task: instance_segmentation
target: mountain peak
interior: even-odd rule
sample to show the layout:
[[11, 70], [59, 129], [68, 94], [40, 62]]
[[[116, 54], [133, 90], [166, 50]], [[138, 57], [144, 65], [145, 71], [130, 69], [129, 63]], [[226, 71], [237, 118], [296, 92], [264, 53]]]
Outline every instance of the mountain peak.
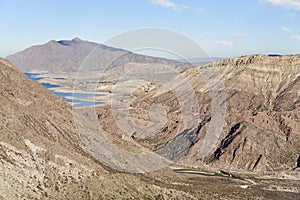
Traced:
[[69, 45], [85, 42], [78, 37], [76, 37], [71, 40], [64, 40], [54, 41], [57, 43], [64, 46], [71, 46]]
[[82, 42], [83, 40], [78, 37], [73, 38], [71, 41], [76, 42]]

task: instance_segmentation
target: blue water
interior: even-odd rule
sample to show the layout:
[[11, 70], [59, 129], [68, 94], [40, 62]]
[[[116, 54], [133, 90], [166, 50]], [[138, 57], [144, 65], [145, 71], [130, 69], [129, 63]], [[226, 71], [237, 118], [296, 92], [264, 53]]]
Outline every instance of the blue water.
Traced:
[[44, 79], [37, 76], [40, 74], [36, 73], [25, 73], [25, 75], [33, 80], [39, 81], [37, 80], [41, 80]]
[[[42, 85], [49, 89], [56, 88], [62, 87], [60, 85], [49, 83], [41, 83]], [[40, 78], [40, 80], [41, 80], [41, 79]]]
[[93, 106], [97, 105], [104, 104], [104, 102], [96, 102], [84, 101], [80, 101], [80, 103], [76, 103], [74, 104], [73, 102], [72, 106], [76, 108], [77, 107], [82, 107]]
[[66, 78], [53, 78], [56, 80], [66, 80]]
[[[59, 92], [54, 90], [50, 90], [55, 94], [63, 98], [74, 107], [80, 107], [93, 106], [105, 103], [103, 102], [95, 102], [82, 100], [78, 100], [78, 98], [80, 99], [84, 99], [91, 98], [99, 96], [104, 96], [103, 94], [83, 93], [64, 92]], [[41, 74], [35, 73], [25, 73], [25, 75], [33, 80], [38, 81], [44, 79], [37, 77]], [[44, 86], [49, 89], [51, 89], [60, 88], [61, 86], [56, 84], [48, 83], [40, 83]], [[64, 78], [56, 78], [54, 79], [61, 80], [67, 80]], [[76, 99], [72, 99], [69, 97], [72, 97]]]
[[69, 97], [78, 98], [83, 98], [83, 99], [87, 98], [91, 98], [96, 97], [103, 96], [103, 94], [99, 94], [87, 93], [77, 93], [73, 92], [75, 93], [69, 92], [60, 92], [54, 91], [55, 94], [61, 97], [65, 98]]
[[75, 99], [71, 99], [68, 97], [79, 98], [84, 98], [82, 99], [88, 98], [92, 98], [98, 96], [103, 96], [103, 94], [95, 94], [89, 93], [91, 94], [84, 93], [80, 93], [64, 92], [60, 92], [54, 91], [54, 94], [63, 98], [69, 103], [70, 103], [74, 106], [72, 107], [79, 107], [92, 106], [96, 105], [103, 104], [103, 102], [97, 102], [87, 101]]

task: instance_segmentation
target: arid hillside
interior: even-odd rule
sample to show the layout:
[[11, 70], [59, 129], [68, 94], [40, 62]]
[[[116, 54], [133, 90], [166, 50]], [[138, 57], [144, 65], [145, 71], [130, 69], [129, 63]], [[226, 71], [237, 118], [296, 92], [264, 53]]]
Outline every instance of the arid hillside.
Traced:
[[[0, 199], [110, 199], [246, 199], [296, 199], [299, 195], [299, 170], [283, 172], [287, 179], [278, 180], [276, 175], [261, 178], [261, 176], [242, 174], [232, 177], [215, 170], [203, 169], [197, 169], [195, 174], [188, 172], [184, 174], [176, 172], [174, 168], [180, 168], [184, 166], [174, 166], [166, 167], [157, 171], [143, 174], [127, 173], [121, 172], [102, 166], [84, 147], [75, 126], [74, 118], [71, 106], [38, 83], [29, 79], [6, 60], [0, 59], [0, 142]], [[109, 111], [105, 107], [99, 107], [100, 120], [104, 116], [106, 120], [101, 120], [100, 124], [114, 134], [118, 133], [116, 126], [111, 123], [113, 119], [109, 117]], [[156, 146], [152, 146], [160, 139], [173, 138], [172, 130], [176, 130], [170, 125], [161, 131], [170, 133], [167, 138], [163, 134], [152, 141], [148, 139], [140, 142], [148, 145], [155, 150]], [[289, 144], [291, 155], [297, 150], [298, 146], [288, 141], [297, 141], [297, 135], [293, 131], [286, 142], [285, 134], [279, 146]], [[223, 169], [227, 162], [226, 157], [230, 148], [222, 148], [219, 160], [212, 160], [213, 165]], [[179, 158], [195, 162], [192, 151], [195, 146], [191, 145], [188, 152]], [[170, 100], [162, 100], [176, 109], [176, 105]], [[81, 122], [77, 116], [77, 125], [85, 127], [85, 120]], [[143, 120], [141, 113], [133, 110], [132, 114], [139, 114], [139, 123]], [[176, 120], [177, 114], [169, 111], [169, 116]], [[127, 151], [129, 146], [123, 142], [121, 146]], [[253, 132], [241, 132], [240, 135], [249, 135]], [[164, 97], [164, 93], [155, 93], [160, 95], [156, 98]], [[233, 141], [240, 141], [238, 135]], [[260, 162], [255, 169], [261, 169]], [[188, 130], [189, 134], [198, 132]], [[252, 143], [260, 141], [253, 138]], [[131, 140], [139, 140], [137, 133], [137, 137]], [[267, 148], [261, 146], [258, 150]], [[150, 102], [145, 100], [144, 105]], [[288, 155], [287, 160], [293, 157]], [[142, 87], [138, 94], [144, 90]], [[149, 92], [150, 97], [154, 94]], [[172, 124], [176, 126], [176, 121]]]
[[[300, 151], [300, 56], [276, 56], [254, 55], [220, 61], [198, 67], [189, 69], [165, 82], [163, 86], [158, 84], [145, 84], [131, 94], [132, 98], [128, 102], [123, 109], [128, 110], [135, 123], [142, 128], [134, 133], [134, 137], [136, 141], [166, 157], [187, 164], [200, 166], [204, 164], [216, 168], [235, 170], [260, 172], [271, 171], [291, 170], [296, 166]], [[199, 115], [192, 117], [190, 121], [197, 120], [193, 130], [186, 130], [181, 117], [183, 105], [196, 104], [187, 96], [179, 100], [174, 91], [187, 91], [188, 87], [184, 88], [184, 81], [187, 81], [194, 91], [198, 101], [196, 106], [191, 105], [191, 112], [196, 111], [197, 106], [199, 107]], [[166, 110], [168, 119], [154, 135], [144, 137], [144, 125], [151, 121], [159, 120], [159, 113], [154, 114], [156, 118], [151, 120], [149, 110], [153, 104], [162, 104]], [[220, 128], [220, 135], [215, 142], [215, 146], [204, 159], [200, 157], [199, 153], [205, 137], [209, 134], [209, 127]], [[111, 132], [123, 132], [117, 127], [113, 128], [114, 121], [109, 119], [109, 111], [101, 111], [105, 113], [99, 122]], [[216, 113], [219, 113], [225, 120], [220, 124], [215, 124]], [[215, 108], [225, 108], [219, 111]], [[120, 118], [124, 117], [120, 111]], [[126, 91], [125, 87], [121, 90]]]
[[176, 196], [184, 198], [188, 198], [190, 194], [174, 189], [169, 189], [144, 182], [138, 177], [133, 175], [115, 172], [104, 168], [83, 150], [80, 139], [75, 128], [70, 105], [62, 99], [58, 97], [37, 82], [33, 81], [20, 72], [6, 60], [0, 59], [0, 168], [0, 199], [117, 199], [124, 198], [128, 199], [133, 198], [142, 199], [169, 198]]

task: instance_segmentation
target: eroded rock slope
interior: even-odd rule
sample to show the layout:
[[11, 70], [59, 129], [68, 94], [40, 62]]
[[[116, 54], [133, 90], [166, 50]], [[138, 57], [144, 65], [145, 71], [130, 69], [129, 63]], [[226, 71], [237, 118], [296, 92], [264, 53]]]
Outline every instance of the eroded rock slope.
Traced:
[[[145, 138], [137, 136], [143, 135], [143, 131], [135, 133], [135, 139], [144, 145], [172, 159], [178, 159], [186, 163], [195, 165], [204, 163], [212, 167], [250, 171], [270, 171], [289, 170], [295, 167], [300, 151], [300, 55], [288, 56], [276, 56], [254, 55], [220, 61], [202, 66], [188, 69], [179, 75], [174, 77], [163, 86], [159, 85], [147, 84], [136, 91], [128, 107], [130, 112], [136, 123], [142, 125], [149, 121], [149, 109], [153, 103], [164, 105], [168, 116], [168, 120], [155, 135]], [[199, 105], [199, 116], [194, 116], [198, 123], [193, 130], [179, 130], [182, 126], [180, 114], [182, 105], [192, 103], [187, 101], [179, 102], [174, 92], [176, 87], [182, 87], [183, 80], [187, 81], [192, 87], [197, 97]], [[215, 102], [226, 107], [225, 118], [220, 136], [210, 154], [203, 159], [200, 159], [199, 153], [205, 137], [208, 132], [209, 126], [221, 126], [213, 123], [213, 113], [219, 110], [212, 111], [212, 95], [219, 96], [224, 90], [225, 98]], [[170, 85], [169, 90], [165, 85]], [[183, 144], [184, 149], [180, 148]]]

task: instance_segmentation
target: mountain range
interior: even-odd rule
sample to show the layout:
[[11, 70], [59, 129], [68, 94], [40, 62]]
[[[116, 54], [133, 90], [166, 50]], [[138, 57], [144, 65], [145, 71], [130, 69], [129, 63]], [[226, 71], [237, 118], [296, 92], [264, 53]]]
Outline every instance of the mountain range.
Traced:
[[156, 63], [182, 66], [183, 64], [176, 61], [162, 58], [154, 57], [133, 53], [129, 51], [92, 42], [84, 41], [79, 38], [75, 38], [71, 40], [50, 41], [45, 44], [29, 47], [24, 50], [7, 57], [8, 60], [14, 64], [17, 68], [23, 72], [35, 71], [36, 72], [53, 72], [57, 73], [62, 72], [91, 71], [100, 71], [122, 65], [129, 62], [148, 63]]

